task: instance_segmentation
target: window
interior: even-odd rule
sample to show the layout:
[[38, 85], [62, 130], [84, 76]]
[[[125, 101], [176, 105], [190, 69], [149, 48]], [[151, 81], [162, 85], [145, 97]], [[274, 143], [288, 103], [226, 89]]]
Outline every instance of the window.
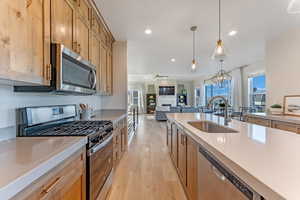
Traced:
[[255, 108], [257, 112], [263, 112], [265, 111], [266, 101], [266, 86], [265, 75], [259, 75], [251, 77], [248, 79], [249, 89], [249, 106]]
[[205, 101], [206, 105], [211, 98], [215, 96], [224, 96], [230, 103], [231, 101], [231, 82], [230, 80], [226, 80], [225, 87], [218, 87], [218, 86], [213, 84], [209, 85], [205, 85]]
[[128, 93], [128, 104], [131, 105], [139, 105], [139, 91], [135, 90], [129, 90]]

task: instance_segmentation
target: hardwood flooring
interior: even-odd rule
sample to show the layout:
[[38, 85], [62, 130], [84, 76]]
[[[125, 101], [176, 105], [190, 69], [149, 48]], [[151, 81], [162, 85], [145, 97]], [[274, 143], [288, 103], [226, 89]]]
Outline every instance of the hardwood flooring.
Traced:
[[140, 121], [137, 133], [134, 137], [128, 151], [122, 159], [115, 173], [114, 181], [110, 195], [108, 200], [186, 200], [186, 197], [175, 169], [169, 156], [166, 144], [166, 124], [156, 121], [152, 116], [146, 115], [144, 116], [140, 116]]

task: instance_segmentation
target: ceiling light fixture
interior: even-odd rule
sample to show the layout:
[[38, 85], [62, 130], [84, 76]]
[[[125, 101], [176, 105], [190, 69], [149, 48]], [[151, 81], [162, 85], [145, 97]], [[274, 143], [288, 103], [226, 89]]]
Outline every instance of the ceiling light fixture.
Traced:
[[176, 62], [176, 60], [177, 59], [173, 58], [172, 57], [171, 62]]
[[237, 31], [235, 30], [233, 30], [229, 32], [228, 35], [231, 36], [235, 36], [237, 33]]
[[191, 67], [192, 71], [196, 71], [196, 66], [195, 51], [195, 33], [197, 29], [197, 26], [193, 26], [189, 29], [193, 32], [193, 53], [192, 66]]
[[218, 34], [219, 40], [218, 38], [217, 44], [212, 56], [212, 59], [217, 60], [223, 62], [226, 57], [224, 46], [223, 42], [221, 38], [221, 0], [219, 0], [219, 30]]
[[152, 30], [148, 28], [143, 32], [146, 32], [144, 33], [148, 35], [152, 34]]
[[290, 14], [300, 14], [300, 0], [291, 0], [291, 3], [290, 1], [289, 5], [287, 9], [287, 12]]

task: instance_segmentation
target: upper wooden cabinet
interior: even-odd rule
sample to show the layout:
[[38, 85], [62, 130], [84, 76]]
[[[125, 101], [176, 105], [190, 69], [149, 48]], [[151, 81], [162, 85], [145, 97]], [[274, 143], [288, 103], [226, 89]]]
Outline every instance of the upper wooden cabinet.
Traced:
[[76, 43], [77, 47], [76, 49], [78, 54], [80, 54], [84, 59], [88, 60], [89, 58], [89, 26], [85, 21], [80, 15], [76, 15]]
[[89, 0], [75, 0], [75, 3], [77, 3], [78, 12], [88, 24], [90, 23], [91, 13], [91, 7], [89, 2], [87, 1]]
[[51, 38], [53, 43], [59, 43], [64, 44], [67, 48], [72, 49], [76, 52], [78, 47], [75, 39], [75, 6], [74, 2], [67, 0], [52, 0], [51, 3]]
[[91, 28], [93, 32], [99, 36], [99, 38], [101, 38], [100, 33], [100, 28], [101, 24], [100, 26], [100, 21], [98, 16], [94, 10], [91, 15], [92, 16], [91, 19]]
[[0, 0], [0, 13], [1, 11], [0, 23], [1, 27], [0, 32], [0, 78], [38, 84], [42, 84], [49, 85], [49, 73], [48, 69], [50, 65], [50, 0], [28, 1], [22, 0]]
[[107, 51], [105, 46], [101, 43], [100, 52], [100, 66], [101, 70], [100, 72], [101, 76], [99, 81], [100, 85], [100, 91], [101, 89], [100, 93], [104, 95], [106, 94], [107, 90], [107, 75], [106, 77], [107, 71]]
[[107, 95], [112, 95], [113, 87], [113, 74], [112, 57], [112, 53], [109, 49], [109, 51], [107, 51], [107, 75], [106, 73], [107, 77], [106, 90]]

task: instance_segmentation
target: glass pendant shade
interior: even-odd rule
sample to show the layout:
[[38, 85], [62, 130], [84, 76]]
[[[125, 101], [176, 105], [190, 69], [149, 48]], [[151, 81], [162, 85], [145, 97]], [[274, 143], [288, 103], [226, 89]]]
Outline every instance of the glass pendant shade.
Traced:
[[217, 44], [212, 56], [212, 59], [218, 61], [218, 62], [222, 62], [226, 59], [226, 55], [224, 45], [222, 40], [218, 40], [217, 43]]
[[193, 58], [191, 69], [193, 70], [191, 71], [196, 71], [196, 62]]

